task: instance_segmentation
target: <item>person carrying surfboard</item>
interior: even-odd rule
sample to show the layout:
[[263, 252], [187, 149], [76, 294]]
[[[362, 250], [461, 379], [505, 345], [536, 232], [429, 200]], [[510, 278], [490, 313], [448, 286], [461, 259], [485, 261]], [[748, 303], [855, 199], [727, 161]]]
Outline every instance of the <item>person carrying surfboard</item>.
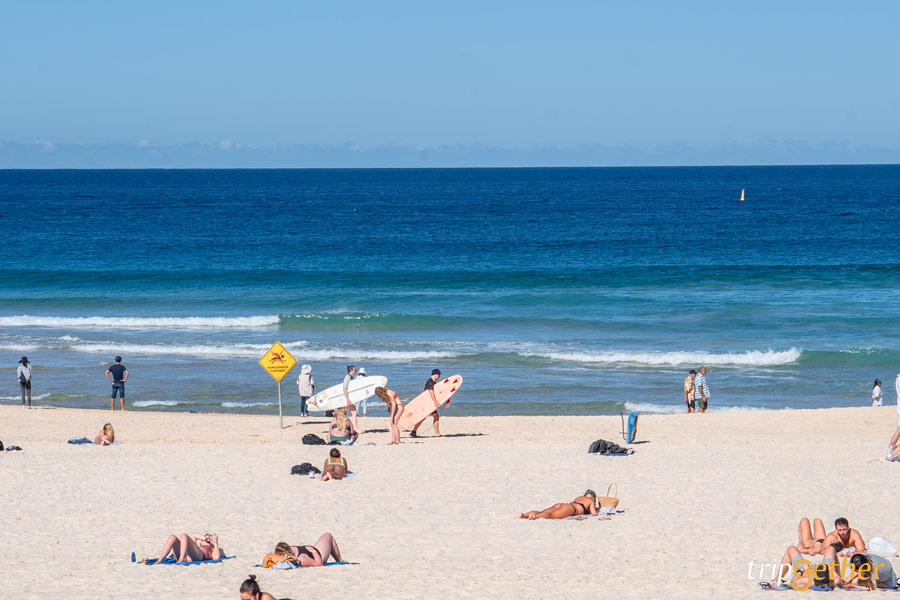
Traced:
[[355, 378], [356, 372], [356, 367], [353, 365], [347, 365], [347, 374], [343, 381], [343, 391], [347, 404], [347, 408], [350, 412], [353, 426], [356, 431], [359, 431], [358, 424], [358, 417], [357, 410], [354, 404], [352, 404], [349, 395], [349, 383]]
[[[431, 415], [433, 419], [433, 426], [436, 437], [440, 437], [441, 435], [439, 429], [439, 416], [438, 409], [440, 405], [435, 396], [434, 390], [434, 386], [441, 375], [441, 371], [436, 368], [432, 370], [432, 374], [426, 382], [424, 387], [424, 391], [428, 391], [434, 404], [435, 408], [434, 412]], [[419, 427], [424, 421], [424, 418], [416, 424], [410, 434], [411, 437], [417, 437], [417, 431]]]

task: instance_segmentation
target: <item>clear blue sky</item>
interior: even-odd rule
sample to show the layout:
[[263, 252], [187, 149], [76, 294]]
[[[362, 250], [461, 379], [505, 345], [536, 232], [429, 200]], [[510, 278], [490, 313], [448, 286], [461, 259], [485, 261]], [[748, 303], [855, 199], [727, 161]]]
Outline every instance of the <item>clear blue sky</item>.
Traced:
[[768, 151], [780, 162], [803, 162], [804, 153], [849, 158], [827, 162], [900, 162], [899, 3], [894, 1], [600, 2], [316, 2], [304, 0], [252, 2], [4, 2], [0, 7], [0, 166], [17, 166], [21, 157], [93, 151], [95, 166], [113, 166], [108, 150], [169, 153], [180, 167], [179, 147], [200, 148], [212, 162], [218, 155], [284, 157], [302, 147], [329, 147], [336, 158], [356, 151], [375, 167], [395, 156], [440, 156], [440, 152], [470, 152], [470, 162], [540, 162], [540, 156], [618, 157], [660, 164], [715, 163], [715, 149], [739, 162], [764, 163]]

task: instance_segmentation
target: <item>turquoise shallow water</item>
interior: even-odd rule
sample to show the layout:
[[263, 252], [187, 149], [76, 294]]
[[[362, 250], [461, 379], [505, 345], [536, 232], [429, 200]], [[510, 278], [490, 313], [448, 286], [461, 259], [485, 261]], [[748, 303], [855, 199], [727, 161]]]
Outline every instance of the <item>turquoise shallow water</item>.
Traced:
[[[103, 374], [113, 355], [122, 354], [131, 374], [127, 395], [135, 407], [177, 411], [274, 412], [275, 385], [255, 361], [278, 339], [302, 362], [310, 362], [320, 389], [339, 381], [348, 361], [385, 376], [404, 398], [416, 394], [433, 366], [466, 378], [450, 414], [603, 414], [628, 409], [663, 412], [680, 411], [680, 384], [688, 369], [707, 364], [715, 410], [866, 405], [874, 377], [890, 381], [900, 366], [898, 282], [900, 263], [894, 232], [900, 230], [900, 166], [719, 168], [165, 171], [0, 171], [0, 207], [6, 259], [0, 273], [0, 363], [9, 385], [0, 388], [0, 402], [17, 402], [14, 366], [23, 353], [35, 363], [35, 395], [45, 404], [103, 408], [109, 389]], [[285, 399], [296, 402], [293, 384], [285, 386]]]

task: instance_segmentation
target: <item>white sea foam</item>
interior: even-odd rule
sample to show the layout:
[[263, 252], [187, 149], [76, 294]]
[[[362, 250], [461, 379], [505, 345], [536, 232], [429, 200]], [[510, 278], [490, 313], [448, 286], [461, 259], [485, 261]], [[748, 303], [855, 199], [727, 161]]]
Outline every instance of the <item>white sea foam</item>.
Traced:
[[603, 364], [618, 363], [627, 363], [657, 366], [698, 365], [719, 366], [731, 365], [742, 366], [771, 366], [791, 364], [800, 358], [803, 350], [793, 347], [784, 351], [775, 351], [770, 349], [765, 351], [753, 350], [740, 353], [682, 352], [630, 352], [626, 351], [529, 353], [524, 355], [542, 357], [565, 361]]
[[[100, 342], [98, 343], [81, 343], [69, 345], [65, 349], [82, 352], [95, 353], [112, 353], [138, 355], [164, 355], [197, 356], [246, 357], [259, 357], [267, 351], [270, 345], [266, 344], [191, 345], [147, 344], [120, 344], [112, 342]], [[283, 345], [291, 351], [297, 351], [303, 348], [308, 342], [300, 341]]]
[[272, 406], [278, 403], [266, 402], [249, 403], [237, 402], [223, 402], [220, 407], [227, 408], [247, 408], [263, 406]]
[[107, 317], [100, 316], [82, 317], [56, 317], [21, 315], [15, 316], [0, 317], [0, 326], [18, 327], [91, 328], [140, 329], [169, 328], [207, 329], [254, 328], [274, 326], [280, 323], [279, 315], [267, 315], [244, 317]]
[[165, 406], [177, 406], [183, 403], [176, 401], [150, 400], [146, 401], [137, 401], [133, 403], [134, 407]]
[[[21, 401], [21, 395], [17, 395], [13, 396], [0, 396], [0, 400], [12, 400]], [[32, 396], [32, 400], [37, 400], [44, 399], [50, 396], [51, 394], [48, 393], [44, 394], [36, 395]]]
[[[682, 413], [686, 410], [684, 403], [658, 404], [642, 402], [634, 402], [626, 401], [624, 405], [627, 411], [637, 411], [642, 413], [673, 414]], [[716, 406], [713, 402], [709, 407], [708, 412], [737, 412], [756, 411], [767, 410], [761, 407], [745, 406]]]

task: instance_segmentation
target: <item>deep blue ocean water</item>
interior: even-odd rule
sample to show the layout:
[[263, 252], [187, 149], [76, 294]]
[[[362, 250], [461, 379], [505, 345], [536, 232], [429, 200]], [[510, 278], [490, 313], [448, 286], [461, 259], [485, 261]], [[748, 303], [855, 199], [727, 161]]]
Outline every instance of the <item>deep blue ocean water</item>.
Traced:
[[[664, 412], [682, 411], [681, 388], [687, 369], [708, 366], [713, 410], [867, 405], [874, 378], [884, 379], [887, 399], [900, 364], [900, 168], [896, 166], [829, 166], [821, 167], [753, 167], [558, 169], [0, 171], [0, 215], [3, 255], [0, 282], [0, 401], [18, 403], [15, 364], [24, 353], [33, 362], [36, 404], [107, 408], [109, 387], [103, 373], [118, 353], [129, 370], [128, 405], [158, 410], [277, 413], [275, 384], [256, 362], [273, 341], [282, 341], [300, 362], [310, 363], [319, 389], [340, 381], [348, 361], [385, 376], [404, 399], [418, 393], [433, 366], [466, 379], [448, 414], [603, 414], [628, 409]], [[284, 382], [287, 414], [297, 413], [296, 369]]]

